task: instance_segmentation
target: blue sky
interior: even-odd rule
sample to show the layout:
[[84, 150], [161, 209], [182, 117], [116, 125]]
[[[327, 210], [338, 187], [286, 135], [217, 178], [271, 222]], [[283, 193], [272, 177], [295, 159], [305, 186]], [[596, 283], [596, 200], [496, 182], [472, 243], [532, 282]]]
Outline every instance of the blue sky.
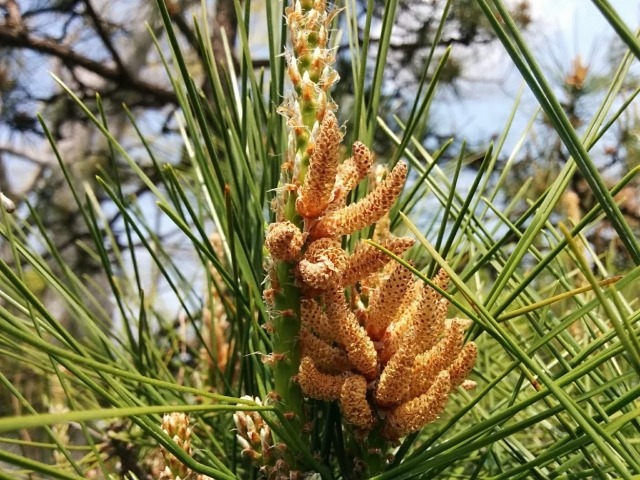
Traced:
[[[472, 140], [486, 139], [501, 131], [513, 105], [513, 101], [522, 83], [522, 79], [500, 44], [496, 42], [491, 48], [463, 54], [465, 72], [458, 86], [461, 95], [458, 99], [450, 92], [442, 91], [437, 109], [439, 124], [442, 133], [455, 131], [458, 136]], [[591, 73], [606, 72], [606, 58], [614, 32], [600, 13], [589, 0], [530, 0], [533, 23], [526, 35], [527, 39], [539, 62], [551, 79], [560, 77], [563, 66], [566, 72], [577, 54], [589, 65]], [[640, 0], [609, 0], [632, 30], [638, 28], [640, 13]], [[519, 108], [514, 125], [514, 133], [519, 134], [536, 108], [538, 104], [527, 91]]]

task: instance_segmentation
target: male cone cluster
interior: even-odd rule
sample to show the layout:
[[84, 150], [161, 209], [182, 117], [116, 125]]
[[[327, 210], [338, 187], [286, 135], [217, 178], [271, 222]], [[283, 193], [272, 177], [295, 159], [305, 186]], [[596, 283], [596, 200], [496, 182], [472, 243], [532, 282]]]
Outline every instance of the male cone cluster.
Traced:
[[[477, 349], [474, 343], [464, 344], [463, 323], [458, 321], [445, 322], [449, 302], [428, 285], [414, 282], [411, 272], [368, 243], [359, 243], [351, 254], [342, 249], [343, 237], [384, 220], [403, 189], [407, 174], [407, 164], [400, 162], [362, 199], [348, 204], [349, 193], [369, 174], [372, 167], [372, 153], [362, 142], [354, 142], [350, 157], [341, 162], [342, 131], [334, 112], [336, 106], [328, 98], [328, 88], [338, 79], [332, 67], [333, 55], [327, 44], [329, 24], [332, 16], [323, 0], [296, 1], [286, 10], [293, 43], [293, 52], [287, 52], [288, 70], [295, 92], [281, 108], [291, 130], [287, 160], [283, 167], [283, 189], [274, 203], [277, 221], [268, 227], [265, 245], [271, 256], [269, 301], [278, 316], [277, 298], [282, 291], [282, 264], [299, 294], [299, 303], [291, 314], [297, 315], [300, 327], [294, 347], [301, 348], [298, 372], [295, 378], [306, 397], [339, 402], [344, 420], [361, 432], [379, 431], [387, 439], [394, 440], [416, 431], [436, 419], [445, 407], [450, 392], [464, 381], [475, 363]], [[415, 243], [411, 238], [396, 238], [387, 233], [381, 245], [398, 256], [402, 254]], [[442, 269], [432, 280], [442, 289], [446, 289], [448, 277]]]
[[[449, 303], [431, 287], [414, 283], [411, 272], [371, 245], [362, 242], [350, 256], [341, 248], [341, 236], [350, 234], [375, 223], [388, 213], [402, 189], [406, 175], [406, 166], [401, 162], [362, 200], [345, 206], [347, 195], [368, 172], [371, 166], [371, 153], [362, 143], [355, 143], [356, 154], [340, 164], [338, 143], [342, 139], [334, 113], [327, 111], [317, 132], [322, 151], [314, 150], [310, 156], [308, 174], [314, 180], [299, 187], [296, 208], [302, 220], [303, 231], [288, 221], [273, 223], [267, 233], [266, 246], [274, 260], [291, 262], [297, 285], [302, 290], [300, 339], [303, 356], [297, 378], [305, 396], [320, 400], [339, 401], [345, 420], [357, 428], [368, 431], [383, 423], [382, 434], [389, 439], [402, 437], [436, 419], [445, 406], [451, 390], [461, 384], [473, 366], [478, 351], [474, 343], [463, 345], [464, 331], [459, 321], [444, 325]], [[399, 256], [413, 244], [412, 238], [389, 238], [381, 243], [386, 248]], [[444, 290], [448, 281], [446, 273], [440, 271], [433, 281]], [[372, 290], [360, 288], [363, 280], [378, 286]], [[352, 307], [368, 303], [366, 308]]]

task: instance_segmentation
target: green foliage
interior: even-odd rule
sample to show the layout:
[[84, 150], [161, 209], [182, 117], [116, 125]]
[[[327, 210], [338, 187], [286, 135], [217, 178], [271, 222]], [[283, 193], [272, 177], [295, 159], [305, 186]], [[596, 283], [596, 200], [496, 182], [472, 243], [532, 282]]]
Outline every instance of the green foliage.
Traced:
[[[428, 108], [448, 56], [444, 55], [429, 84], [424, 76], [409, 119], [391, 127], [378, 116], [385, 64], [397, 1], [386, 1], [371, 90], [365, 96], [365, 76], [369, 36], [358, 39], [350, 3], [346, 13], [354, 76], [356, 137], [369, 144], [378, 130], [396, 147], [390, 162], [403, 157], [412, 166], [413, 178], [391, 220], [397, 232], [411, 231], [420, 244], [411, 251], [417, 276], [428, 282], [437, 265], [447, 270], [454, 285], [445, 294], [454, 306], [452, 314], [474, 321], [467, 336], [478, 344], [480, 355], [471, 378], [478, 383], [474, 391], [457, 391], [441, 419], [407, 438], [378, 474], [368, 475], [352, 445], [343, 443], [339, 411], [310, 403], [312, 411], [323, 412], [309, 444], [291, 425], [268, 394], [274, 389], [271, 369], [261, 360], [272, 348], [268, 333], [269, 311], [263, 299], [265, 257], [264, 234], [286, 147], [286, 126], [277, 109], [286, 89], [283, 52], [286, 40], [282, 1], [267, 1], [266, 24], [269, 32], [270, 72], [252, 70], [247, 28], [251, 14], [250, 2], [236, 2], [242, 58], [237, 72], [230, 61], [224, 70], [213, 60], [206, 23], [198, 23], [198, 39], [208, 66], [206, 80], [211, 96], [207, 101], [180, 51], [164, 1], [159, 3], [172, 48], [166, 59], [167, 71], [182, 108], [178, 117], [183, 127], [184, 155], [190, 168], [176, 169], [158, 154], [132, 120], [159, 181], [152, 181], [126, 148], [114, 139], [98, 98], [94, 110], [78, 102], [84, 113], [109, 141], [111, 164], [124, 163], [149, 189], [162, 216], [180, 236], [180, 250], [175, 252], [149, 219], [149, 208], [121, 187], [119, 170], [105, 167], [95, 186], [76, 183], [63, 158], [58, 159], [81, 211], [91, 239], [81, 246], [105, 270], [105, 285], [72, 272], [36, 217], [26, 222], [3, 211], [0, 231], [9, 252], [0, 262], [1, 468], [0, 478], [141, 478], [158, 472], [162, 446], [194, 472], [220, 479], [253, 478], [260, 475], [237, 442], [233, 414], [240, 410], [260, 411], [275, 435], [307, 471], [329, 478], [407, 479], [412, 478], [631, 478], [640, 474], [638, 409], [640, 361], [638, 287], [639, 267], [614, 272], [583, 236], [607, 218], [615, 228], [616, 239], [638, 265], [640, 246], [612, 197], [636, 179], [638, 168], [631, 169], [609, 192], [588, 152], [624, 111], [612, 111], [613, 99], [627, 76], [632, 56], [627, 54], [611, 80], [608, 94], [581, 139], [555, 97], [501, 0], [476, 0], [488, 23], [492, 26], [572, 156], [539, 198], [527, 198], [526, 187], [503, 202], [499, 199], [519, 151], [502, 151], [511, 123], [486, 154], [470, 188], [459, 188], [459, 177], [446, 174], [438, 162], [448, 145], [429, 153], [414, 136]], [[594, 191], [595, 207], [566, 226], [553, 213], [578, 168]], [[189, 412], [193, 431], [191, 456], [161, 429], [161, 413]], [[124, 234], [113, 232], [92, 189], [103, 188], [120, 213]], [[640, 45], [604, 0], [595, 2], [636, 56]], [[528, 200], [527, 210], [510, 218], [516, 201]], [[495, 172], [500, 155], [511, 158], [501, 172]], [[600, 281], [620, 274], [616, 284], [603, 285]], [[458, 159], [458, 173], [466, 160], [463, 152]], [[261, 398], [262, 406], [242, 395]]]

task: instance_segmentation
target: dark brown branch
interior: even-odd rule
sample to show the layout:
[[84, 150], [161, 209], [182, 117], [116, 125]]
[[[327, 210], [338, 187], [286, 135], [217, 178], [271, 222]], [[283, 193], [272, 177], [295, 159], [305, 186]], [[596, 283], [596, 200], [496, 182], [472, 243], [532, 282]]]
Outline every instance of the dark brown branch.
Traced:
[[7, 0], [5, 3], [4, 8], [6, 12], [6, 23], [10, 28], [19, 29], [24, 28], [22, 17], [18, 6], [16, 0]]
[[7, 154], [16, 157], [33, 164], [41, 167], [46, 166], [50, 166], [51, 162], [35, 156], [27, 152], [14, 147], [10, 145], [2, 144], [0, 147], [0, 154]]
[[4, 47], [11, 47], [30, 50], [58, 58], [71, 68], [80, 67], [92, 72], [110, 81], [115, 82], [123, 89], [133, 90], [146, 95], [150, 95], [165, 103], [178, 104], [177, 98], [174, 92], [137, 78], [129, 77], [121, 71], [79, 54], [69, 47], [49, 40], [32, 36], [23, 28], [17, 28], [6, 23], [0, 27], [0, 44]]
[[90, 0], [84, 0], [86, 11], [88, 15], [91, 19], [100, 38], [107, 49], [110, 53], [120, 72], [123, 76], [128, 77], [128, 73], [120, 56], [112, 42], [111, 39], [105, 30], [101, 19], [93, 7]]
[[[495, 39], [487, 36], [483, 38], [466, 36], [462, 36], [460, 37], [451, 37], [442, 39], [438, 42], [438, 46], [443, 47], [458, 44], [465, 46], [468, 46], [472, 44], [490, 44]], [[391, 51], [404, 52], [414, 52], [420, 50], [426, 49], [432, 46], [421, 40], [415, 41], [401, 41], [393, 41], [389, 43], [389, 48]], [[379, 43], [380, 39], [372, 37], [369, 40], [370, 44]], [[340, 49], [348, 49], [348, 45], [344, 46], [340, 46]]]

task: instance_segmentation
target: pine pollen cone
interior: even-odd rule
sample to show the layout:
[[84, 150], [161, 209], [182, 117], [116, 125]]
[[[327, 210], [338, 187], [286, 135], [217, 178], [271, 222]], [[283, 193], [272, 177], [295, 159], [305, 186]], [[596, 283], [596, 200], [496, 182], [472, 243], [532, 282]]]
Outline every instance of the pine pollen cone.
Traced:
[[306, 328], [302, 327], [300, 334], [300, 339], [302, 347], [302, 355], [311, 358], [317, 367], [327, 373], [339, 373], [350, 369], [351, 366], [346, 354], [341, 349], [334, 347], [323, 341]]
[[410, 348], [400, 348], [391, 358], [384, 368], [375, 392], [375, 399], [380, 406], [387, 407], [399, 403], [405, 396], [409, 389], [410, 385], [409, 379], [413, 366], [415, 358]]
[[428, 392], [414, 399], [404, 403], [393, 410], [387, 418], [388, 422], [383, 433], [386, 437], [391, 439], [404, 437], [410, 433], [420, 430], [423, 426], [436, 420], [443, 410], [448, 400], [448, 396], [450, 389], [450, 381], [448, 372], [444, 371], [439, 374], [435, 382]]
[[277, 260], [288, 261], [293, 261], [299, 256], [304, 242], [304, 236], [300, 230], [292, 223], [287, 221], [269, 224], [265, 239], [265, 246], [273, 258]]
[[[473, 368], [477, 355], [477, 347], [472, 341], [463, 347], [465, 322], [460, 320], [444, 322], [449, 302], [428, 285], [413, 284], [408, 270], [397, 264], [389, 268], [381, 268], [374, 274], [382, 277], [371, 297], [368, 309], [364, 314], [365, 330], [347, 304], [343, 288], [339, 286], [326, 290], [322, 296], [325, 310], [315, 300], [307, 299], [302, 302], [302, 319], [301, 342], [305, 359], [300, 369], [299, 382], [306, 396], [322, 400], [339, 400], [342, 414], [346, 422], [363, 431], [371, 431], [379, 424], [384, 438], [394, 440], [416, 431], [438, 418], [447, 403], [449, 392], [459, 385], [472, 388], [475, 382], [462, 383]], [[448, 276], [441, 270], [432, 280], [442, 290], [447, 286]], [[391, 333], [399, 337], [393, 352], [388, 353], [387, 336]], [[370, 321], [377, 315], [387, 316], [376, 328], [373, 336]], [[388, 301], [388, 308], [383, 303]]]
[[359, 428], [364, 429], [371, 428], [374, 422], [372, 411], [366, 397], [367, 391], [367, 382], [365, 378], [359, 375], [355, 375], [347, 378], [342, 386], [340, 400], [341, 410], [347, 422]]
[[336, 177], [338, 171], [339, 151], [343, 135], [338, 125], [337, 118], [333, 112], [327, 110], [321, 123], [310, 158], [307, 172], [296, 203], [296, 207], [301, 216], [308, 218], [318, 217], [326, 208], [329, 204]]
[[362, 200], [323, 216], [311, 227], [310, 234], [311, 238], [334, 237], [350, 234], [374, 223], [389, 211], [402, 190], [407, 174], [407, 165], [403, 162], [399, 162], [384, 180], [370, 193]]
[[411, 343], [416, 355], [428, 350], [436, 344], [445, 327], [445, 319], [448, 309], [448, 301], [441, 298], [440, 294], [428, 286], [425, 286], [422, 296], [422, 301], [413, 320], [410, 331], [413, 336]]
[[309, 299], [301, 299], [301, 321], [303, 326], [309, 329], [319, 338], [325, 342], [330, 343], [337, 339], [336, 329], [331, 323], [326, 315], [316, 301]]
[[343, 289], [339, 287], [328, 291], [324, 296], [327, 314], [336, 325], [338, 333], [338, 341], [343, 344], [348, 356], [350, 362], [358, 372], [370, 379], [375, 378], [377, 371], [377, 354], [373, 342], [367, 335], [365, 330], [359, 323], [355, 316], [348, 308], [344, 294]]
[[[411, 376], [414, 380], [411, 384], [409, 391], [409, 397], [413, 398], [427, 392], [440, 372], [450, 367], [459, 355], [463, 347], [464, 333], [461, 323], [453, 321], [451, 325], [442, 339], [432, 349], [417, 356], [415, 360]], [[453, 387], [457, 386], [452, 383]]]
[[339, 165], [334, 190], [334, 197], [332, 201], [332, 206], [343, 207], [348, 193], [356, 187], [360, 181], [366, 177], [371, 167], [373, 159], [371, 152], [362, 142], [356, 141], [352, 147], [352, 156]]
[[366, 327], [369, 336], [375, 341], [380, 340], [401, 306], [406, 292], [411, 285], [412, 273], [401, 265], [394, 262], [395, 267], [389, 278], [383, 284], [378, 295], [373, 298], [369, 305]]
[[338, 286], [347, 265], [346, 254], [339, 244], [334, 240], [325, 238], [312, 242], [299, 263], [298, 262], [297, 270], [302, 281], [309, 287], [322, 290]]
[[297, 378], [297, 380], [303, 392], [306, 396], [320, 400], [330, 401], [339, 399], [341, 394], [341, 389], [346, 377], [343, 375], [334, 375], [324, 374], [320, 372], [310, 357], [304, 357], [301, 362]]
[[[347, 265], [342, 280], [342, 285], [346, 286], [351, 285], [375, 273], [391, 261], [391, 258], [384, 252], [370, 244], [364, 244], [362, 243], [357, 245], [356, 249], [352, 255], [348, 257]], [[398, 237], [382, 242], [381, 246], [396, 255], [400, 255], [410, 248], [416, 241], [409, 237]]]
[[451, 378], [451, 386], [454, 388], [462, 383], [467, 375], [471, 372], [477, 358], [478, 349], [475, 343], [470, 342], [465, 345], [460, 353], [449, 369], [449, 373]]

